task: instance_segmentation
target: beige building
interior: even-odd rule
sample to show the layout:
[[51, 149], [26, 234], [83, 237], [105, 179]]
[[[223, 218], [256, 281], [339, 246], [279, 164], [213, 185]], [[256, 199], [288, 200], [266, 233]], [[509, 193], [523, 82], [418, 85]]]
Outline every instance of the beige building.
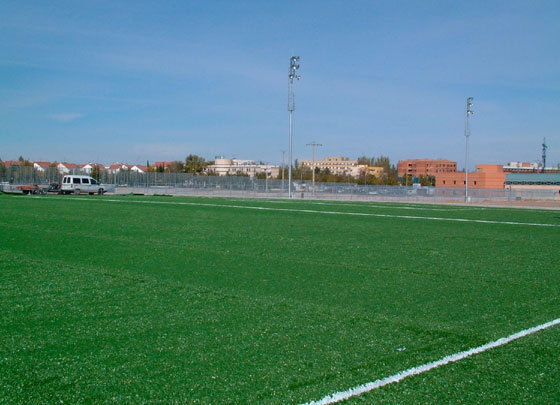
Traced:
[[373, 175], [377, 177], [381, 177], [382, 176], [384, 172], [384, 168], [383, 167], [371, 166], [360, 165], [361, 170], [362, 174], [364, 170], [366, 171], [368, 176]]
[[301, 161], [301, 166], [312, 169], [314, 165], [322, 171], [329, 168], [330, 173], [336, 175], [348, 175], [354, 177], [359, 177], [367, 170], [368, 175], [382, 176], [383, 172], [383, 167], [375, 167], [364, 165], [359, 165], [357, 161], [349, 159], [345, 157], [326, 157], [326, 159], [313, 161]]
[[345, 157], [327, 157], [323, 160], [309, 161], [301, 161], [301, 167], [308, 167], [312, 169], [314, 165], [321, 170], [329, 169], [330, 173], [337, 175], [351, 174], [353, 169], [355, 169], [358, 165], [357, 161], [352, 161]]

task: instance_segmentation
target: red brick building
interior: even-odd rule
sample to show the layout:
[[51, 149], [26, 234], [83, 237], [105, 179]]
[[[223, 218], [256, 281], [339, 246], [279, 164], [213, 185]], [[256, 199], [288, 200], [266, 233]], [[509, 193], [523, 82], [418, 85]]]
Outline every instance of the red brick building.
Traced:
[[[504, 188], [506, 176], [502, 165], [476, 165], [476, 172], [469, 172], [469, 188], [496, 189], [502, 189]], [[436, 187], [465, 188], [465, 181], [466, 177], [465, 172], [458, 172], [454, 173], [441, 173], [436, 176]]]
[[403, 177], [407, 174], [413, 177], [417, 177], [424, 176], [422, 177], [435, 176], [440, 173], [455, 173], [457, 170], [457, 163], [454, 161], [443, 159], [430, 159], [426, 158], [424, 159], [410, 159], [398, 162], [397, 167], [399, 177]]

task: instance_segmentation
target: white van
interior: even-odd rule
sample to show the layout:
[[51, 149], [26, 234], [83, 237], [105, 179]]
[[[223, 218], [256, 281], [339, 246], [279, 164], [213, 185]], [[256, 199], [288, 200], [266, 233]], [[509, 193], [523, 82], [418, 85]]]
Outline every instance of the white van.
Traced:
[[61, 186], [61, 190], [63, 194], [76, 194], [87, 193], [91, 195], [96, 194], [102, 195], [106, 191], [106, 187], [98, 182], [93, 178], [89, 176], [73, 175], [68, 175], [63, 178]]

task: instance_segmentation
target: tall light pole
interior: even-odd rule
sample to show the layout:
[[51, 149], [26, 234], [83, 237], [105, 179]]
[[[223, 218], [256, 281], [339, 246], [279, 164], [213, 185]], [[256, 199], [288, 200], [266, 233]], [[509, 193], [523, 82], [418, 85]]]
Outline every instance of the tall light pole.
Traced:
[[282, 172], [282, 194], [284, 190], [284, 186], [285, 180], [284, 182], [285, 173], [284, 175], [285, 161], [285, 152], [287, 151], [282, 150], [282, 164], [281, 168]]
[[320, 147], [324, 145], [318, 143], [315, 141], [314, 141], [306, 145], [308, 146], [312, 146], [313, 148], [313, 154], [312, 173], [312, 194], [315, 195], [315, 156], [316, 147]]
[[470, 117], [473, 113], [472, 107], [473, 105], [473, 97], [468, 97], [466, 101], [465, 124], [466, 149], [465, 156], [465, 198], [465, 202], [467, 203], [469, 202], [468, 191], [468, 171], [469, 149], [470, 125]]
[[290, 59], [289, 82], [289, 97], [288, 101], [289, 121], [289, 186], [288, 184], [289, 197], [291, 200], [292, 196], [292, 163], [293, 159], [292, 140], [292, 116], [295, 109], [294, 98], [293, 86], [293, 82], [294, 78], [298, 80], [302, 77], [295, 74], [299, 67], [299, 65], [295, 63], [298, 62], [300, 58], [299, 56], [292, 56]]

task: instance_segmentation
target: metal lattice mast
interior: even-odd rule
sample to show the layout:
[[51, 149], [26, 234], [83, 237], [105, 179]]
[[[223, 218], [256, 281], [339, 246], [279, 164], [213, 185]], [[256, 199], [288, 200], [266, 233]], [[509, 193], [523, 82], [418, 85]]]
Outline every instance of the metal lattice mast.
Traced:
[[313, 196], [315, 193], [315, 165], [316, 157], [315, 150], [316, 152], [316, 147], [320, 147], [324, 145], [318, 143], [315, 141], [314, 141], [306, 145], [308, 146], [312, 146], [313, 150], [313, 154], [312, 173], [312, 184]]
[[546, 144], [546, 138], [543, 138], [542, 151], [542, 164], [543, 164], [541, 173], [542, 172], [543, 173], [545, 172], [546, 162], [546, 151], [548, 146]]
[[293, 157], [292, 138], [292, 134], [293, 112], [295, 109], [293, 83], [294, 78], [298, 80], [302, 77], [295, 74], [298, 69], [299, 69], [299, 65], [295, 63], [301, 58], [298, 56], [292, 56], [290, 59], [289, 82], [288, 108], [289, 114], [289, 178], [288, 191], [290, 200], [292, 197], [292, 167]]
[[469, 200], [468, 197], [468, 173], [469, 151], [470, 124], [469, 116], [473, 114], [472, 108], [473, 104], [473, 97], [468, 97], [466, 103], [465, 127], [466, 148], [465, 155], [465, 201], [467, 204]]

